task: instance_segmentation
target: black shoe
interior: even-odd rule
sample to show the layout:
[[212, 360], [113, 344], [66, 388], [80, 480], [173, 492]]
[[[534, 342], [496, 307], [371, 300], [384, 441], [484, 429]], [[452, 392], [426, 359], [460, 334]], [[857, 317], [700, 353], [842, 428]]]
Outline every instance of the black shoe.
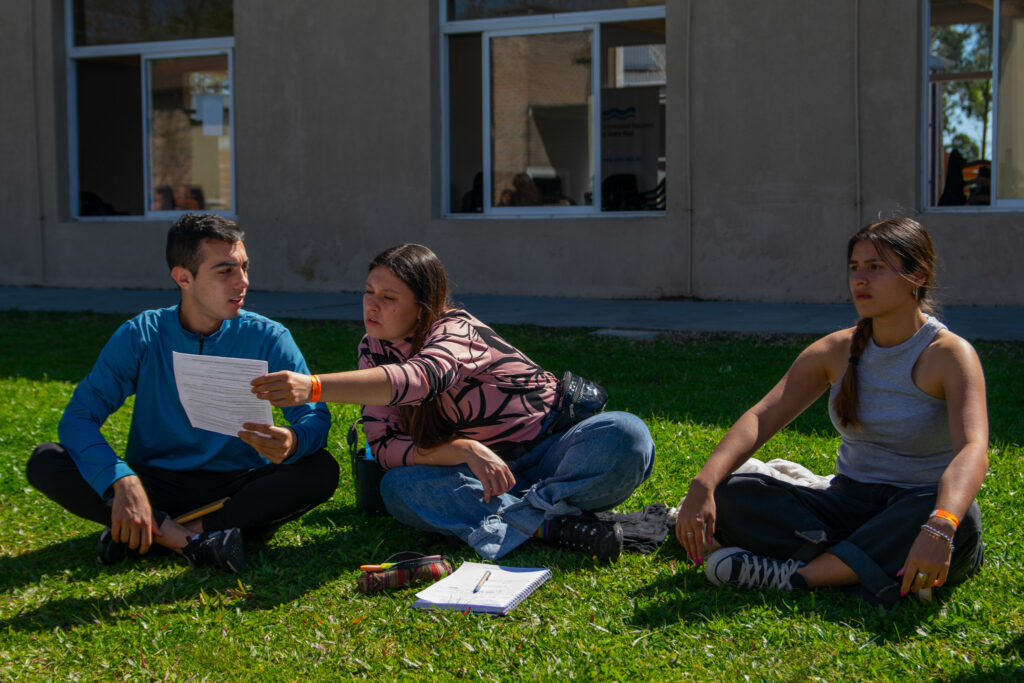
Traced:
[[592, 516], [563, 516], [550, 520], [544, 541], [557, 547], [582, 552], [602, 560], [615, 561], [620, 555], [623, 543], [622, 529], [619, 523], [599, 520]]
[[97, 558], [100, 563], [104, 565], [114, 565], [123, 562], [127, 557], [129, 550], [127, 543], [113, 541], [111, 527], [107, 527], [101, 532], [97, 546]]
[[210, 566], [217, 567], [238, 573], [244, 569], [245, 565], [242, 536], [240, 529], [236, 528], [200, 533], [198, 537], [189, 539], [182, 552], [192, 565], [197, 567]]

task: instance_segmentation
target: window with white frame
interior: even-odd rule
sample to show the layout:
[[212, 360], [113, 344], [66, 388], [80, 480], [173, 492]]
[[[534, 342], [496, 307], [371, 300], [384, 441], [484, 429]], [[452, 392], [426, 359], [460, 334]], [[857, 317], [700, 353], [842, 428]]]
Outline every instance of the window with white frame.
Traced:
[[1024, 0], [995, 0], [988, 2], [965, 3], [960, 0], [932, 0], [925, 3], [928, 26], [927, 70], [927, 105], [925, 194], [927, 206], [1014, 209], [1024, 208]]
[[665, 2], [645, 0], [449, 0], [441, 3], [444, 133], [444, 203], [446, 215], [567, 216], [615, 212], [665, 212]]
[[233, 132], [233, 0], [66, 0], [69, 109], [69, 154], [72, 217], [158, 216], [198, 210], [231, 214], [235, 211]]

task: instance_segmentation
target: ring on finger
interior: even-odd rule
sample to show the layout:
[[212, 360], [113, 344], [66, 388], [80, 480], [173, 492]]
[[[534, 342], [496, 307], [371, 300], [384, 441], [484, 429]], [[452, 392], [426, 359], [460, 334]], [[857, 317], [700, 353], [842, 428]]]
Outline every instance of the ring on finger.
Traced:
[[928, 574], [924, 572], [917, 572], [917, 577], [920, 581], [925, 582], [928, 578]]
[[689, 531], [685, 533], [687, 537], [692, 537], [695, 535], [693, 531]]

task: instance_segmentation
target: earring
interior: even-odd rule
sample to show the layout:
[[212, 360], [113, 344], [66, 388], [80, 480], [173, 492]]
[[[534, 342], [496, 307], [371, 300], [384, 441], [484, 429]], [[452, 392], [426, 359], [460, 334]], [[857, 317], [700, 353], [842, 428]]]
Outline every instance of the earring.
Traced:
[[918, 288], [915, 287], [912, 291], [912, 295], [915, 300], [919, 299], [918, 298]]

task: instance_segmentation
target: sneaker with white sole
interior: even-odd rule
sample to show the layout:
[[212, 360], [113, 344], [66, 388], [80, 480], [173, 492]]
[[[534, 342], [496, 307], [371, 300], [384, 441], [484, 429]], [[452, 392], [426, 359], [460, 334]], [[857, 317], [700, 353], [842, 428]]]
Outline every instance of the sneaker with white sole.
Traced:
[[777, 588], [781, 590], [794, 590], [790, 577], [806, 563], [793, 560], [779, 560], [769, 557], [760, 556], [738, 547], [724, 547], [710, 554], [705, 563], [705, 574], [709, 581], [716, 585], [730, 585], [750, 589]]

